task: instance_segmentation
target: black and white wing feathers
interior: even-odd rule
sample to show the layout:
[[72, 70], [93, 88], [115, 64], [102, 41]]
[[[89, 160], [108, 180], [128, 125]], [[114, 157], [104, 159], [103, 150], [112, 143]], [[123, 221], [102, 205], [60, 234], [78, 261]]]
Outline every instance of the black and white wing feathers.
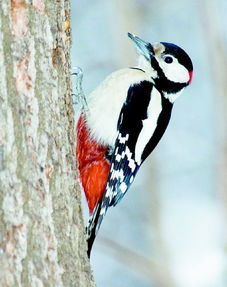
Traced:
[[[135, 149], [138, 138], [143, 126], [143, 120], [147, 118], [147, 108], [149, 104], [153, 85], [151, 82], [145, 81], [134, 85], [129, 88], [127, 98], [122, 108], [119, 116], [117, 130], [118, 128], [118, 134], [111, 158], [111, 166], [106, 188], [101, 202], [99, 203], [98, 212], [95, 210], [90, 219], [87, 232], [89, 237], [93, 233], [97, 234], [97, 232], [104, 216], [109, 206], [117, 204], [125, 194], [133, 181], [141, 163], [138, 163], [135, 158]], [[144, 100], [140, 100], [142, 96]]]
[[[147, 109], [149, 105], [152, 87], [153, 86], [151, 82], [144, 81], [144, 82], [131, 86], [128, 91], [127, 99], [123, 106], [119, 117], [118, 126], [118, 136], [115, 143], [115, 146], [111, 161], [111, 165], [109, 177], [107, 184], [105, 196], [103, 199], [102, 206], [106, 212], [106, 207], [113, 205], [115, 206], [122, 198], [125, 194], [133, 181], [141, 163], [141, 159], [135, 159], [135, 151], [138, 138], [143, 127], [143, 122], [147, 117]], [[142, 102], [140, 97], [144, 97]]]
[[109, 206], [116, 205], [124, 196], [132, 183], [139, 168], [142, 163], [155, 147], [162, 136], [168, 124], [171, 114], [172, 104], [159, 93], [152, 83], [148, 81], [142, 81], [141, 83], [135, 84], [129, 88], [127, 98], [120, 112], [118, 123], [118, 134], [111, 158], [111, 166], [106, 188], [103, 197], [91, 217], [88, 228], [88, 242], [90, 249], [98, 231], [104, 216]]

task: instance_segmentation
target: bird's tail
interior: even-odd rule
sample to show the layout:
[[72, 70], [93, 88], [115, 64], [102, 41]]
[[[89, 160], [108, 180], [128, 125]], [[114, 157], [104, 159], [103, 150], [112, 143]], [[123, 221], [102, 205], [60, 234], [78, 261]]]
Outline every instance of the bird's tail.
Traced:
[[90, 217], [87, 228], [86, 227], [87, 237], [88, 249], [87, 253], [89, 258], [90, 258], [90, 254], [92, 247], [93, 244], [99, 229], [105, 215], [112, 199], [112, 188], [111, 190], [107, 184], [107, 188], [106, 188], [102, 198], [97, 204], [95, 208]]
[[90, 255], [93, 244], [99, 229], [103, 219], [109, 206], [109, 203], [111, 199], [105, 192], [102, 199], [99, 201], [91, 215], [89, 220], [88, 225], [86, 229], [87, 235], [87, 239], [88, 249], [87, 253], [89, 258], [90, 258]]
[[101, 199], [96, 206], [96, 207], [92, 213], [88, 222], [88, 225], [86, 229], [87, 237], [88, 250], [87, 251], [88, 256], [90, 259], [90, 255], [92, 247], [98, 231], [103, 218], [103, 216], [100, 217], [102, 203]]

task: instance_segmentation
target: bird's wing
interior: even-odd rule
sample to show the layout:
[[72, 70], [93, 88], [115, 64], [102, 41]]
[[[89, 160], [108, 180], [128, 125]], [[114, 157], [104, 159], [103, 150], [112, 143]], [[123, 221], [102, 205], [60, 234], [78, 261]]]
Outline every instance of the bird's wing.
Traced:
[[[118, 134], [112, 154], [111, 161], [110, 171], [105, 192], [102, 199], [95, 210], [92, 214], [89, 223], [87, 231], [88, 235], [88, 242], [90, 247], [97, 233], [104, 216], [109, 206], [114, 205], [114, 206], [120, 201], [127, 191], [133, 181], [138, 170], [141, 164], [142, 153], [144, 149], [145, 145], [137, 146], [138, 139], [144, 127], [143, 121], [147, 119], [147, 109], [149, 105], [151, 96], [151, 91], [153, 86], [152, 82], [144, 81], [129, 88], [127, 98], [121, 110], [118, 121]], [[144, 100], [140, 100], [142, 96]]]
[[[144, 120], [146, 120], [148, 116], [147, 111], [150, 101], [153, 84], [150, 82], [145, 81], [131, 86], [128, 91], [128, 95], [126, 101], [123, 106], [118, 121], [118, 135], [115, 143], [115, 147], [112, 155], [110, 171], [105, 194], [103, 198], [101, 211], [102, 213], [102, 208], [108, 208], [108, 206], [115, 205], [121, 200], [134, 180], [136, 174], [142, 162], [142, 154], [145, 146], [139, 147], [138, 143], [139, 141], [139, 137], [144, 128]], [[142, 96], [144, 100], [140, 100]], [[146, 140], [149, 141], [150, 137]]]

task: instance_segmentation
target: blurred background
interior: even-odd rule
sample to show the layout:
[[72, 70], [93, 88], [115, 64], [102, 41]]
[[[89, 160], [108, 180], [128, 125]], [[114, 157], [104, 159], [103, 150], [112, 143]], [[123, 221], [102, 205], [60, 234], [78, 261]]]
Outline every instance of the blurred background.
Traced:
[[[136, 65], [136, 54], [133, 42], [126, 36], [129, 31], [152, 43], [162, 41], [175, 43], [185, 49], [192, 59], [194, 66], [194, 78], [192, 84], [175, 103], [171, 122], [161, 142], [139, 171], [135, 182], [119, 205], [108, 210], [93, 248], [91, 260], [97, 287], [227, 287], [227, 235], [226, 231], [227, 207], [227, 51], [227, 0], [174, 0], [170, 1], [158, 0], [120, 0], [104, 1], [74, 0], [72, 4], [72, 34], [73, 38], [72, 59], [72, 66], [80, 66], [84, 72], [83, 89], [87, 95], [110, 73], [118, 69]], [[84, 203], [84, 217], [87, 218], [88, 212]]]

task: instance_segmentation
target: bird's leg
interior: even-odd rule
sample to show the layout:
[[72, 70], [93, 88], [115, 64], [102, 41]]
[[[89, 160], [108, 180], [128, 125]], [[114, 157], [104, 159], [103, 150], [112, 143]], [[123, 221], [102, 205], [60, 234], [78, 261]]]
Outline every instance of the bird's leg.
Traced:
[[73, 93], [71, 94], [72, 98], [73, 108], [74, 106], [74, 112], [80, 110], [78, 111], [85, 110], [86, 112], [87, 108], [87, 103], [85, 95], [83, 91], [82, 85], [83, 75], [82, 69], [79, 67], [74, 67], [71, 74], [73, 77], [72, 86], [73, 84]]

